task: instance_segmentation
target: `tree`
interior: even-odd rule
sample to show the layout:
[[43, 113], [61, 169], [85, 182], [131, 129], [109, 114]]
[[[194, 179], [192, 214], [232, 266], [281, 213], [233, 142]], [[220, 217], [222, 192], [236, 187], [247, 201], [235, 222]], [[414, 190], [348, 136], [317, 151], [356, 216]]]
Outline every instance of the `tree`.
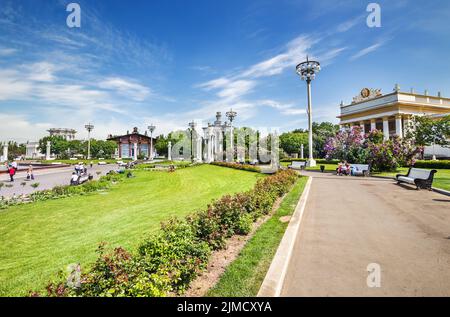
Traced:
[[335, 136], [339, 129], [339, 125], [336, 125], [330, 122], [323, 122], [321, 123], [313, 122], [312, 128], [313, 132], [313, 145], [314, 157], [319, 158], [325, 158], [326, 154], [324, 148], [326, 143], [329, 138]]
[[13, 141], [9, 141], [8, 144], [8, 160], [13, 160], [18, 157], [25, 155], [26, 151], [26, 145], [24, 144], [18, 144], [17, 142]]
[[[114, 154], [117, 147], [117, 146], [116, 142], [112, 141], [107, 141], [101, 140], [91, 139], [91, 155], [93, 158], [112, 157]], [[87, 153], [87, 149], [88, 143], [86, 140], [85, 142], [83, 142], [84, 153]]]
[[279, 140], [280, 138], [280, 146], [286, 153], [291, 154], [300, 153], [302, 143], [304, 146], [304, 153], [305, 157], [309, 155], [307, 152], [308, 152], [308, 133], [304, 132], [287, 132], [289, 133], [284, 133], [280, 135]]
[[414, 159], [421, 149], [415, 145], [413, 140], [406, 138], [402, 138], [396, 137], [390, 140], [384, 140], [382, 132], [377, 130], [371, 131], [364, 139], [362, 135], [360, 127], [353, 127], [353, 128], [339, 131], [336, 136], [329, 139], [325, 146], [326, 157], [329, 159], [337, 159], [351, 163], [370, 164], [373, 171], [392, 171], [401, 166], [410, 166], [414, 164]]
[[39, 148], [42, 154], [46, 154], [47, 142], [50, 141], [51, 145], [51, 152], [58, 156], [59, 157], [65, 154], [69, 148], [69, 143], [66, 139], [61, 136], [47, 136], [39, 140]]
[[[406, 137], [409, 139], [414, 139], [415, 143], [423, 148], [425, 146], [429, 146], [433, 144], [439, 145], [445, 147], [449, 147], [450, 145], [449, 136], [450, 138], [450, 115], [445, 116], [444, 118], [436, 119], [430, 116], [413, 116], [412, 121], [411, 127], [407, 130]], [[423, 159], [424, 152], [423, 149], [421, 154]]]
[[335, 136], [328, 139], [325, 145], [324, 150], [326, 159], [337, 159], [348, 162], [353, 163], [365, 163], [366, 159], [366, 153], [363, 145], [364, 141], [361, 131], [360, 127], [354, 127], [352, 128], [339, 131]]

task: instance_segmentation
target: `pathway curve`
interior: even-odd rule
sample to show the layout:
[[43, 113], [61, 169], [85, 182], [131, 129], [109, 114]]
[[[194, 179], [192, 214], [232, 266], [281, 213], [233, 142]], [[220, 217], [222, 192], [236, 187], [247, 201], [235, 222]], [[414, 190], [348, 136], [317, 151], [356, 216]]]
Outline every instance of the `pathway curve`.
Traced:
[[[10, 188], [4, 186], [0, 190], [0, 196], [9, 197], [16, 195], [29, 194], [37, 190], [41, 190], [50, 189], [56, 186], [69, 184], [71, 175], [74, 170], [74, 167], [65, 167], [49, 169], [36, 169], [34, 172], [35, 180], [31, 181], [25, 181], [26, 177], [26, 171], [20, 171], [16, 174], [14, 182], [10, 182], [8, 174], [0, 174], [0, 182], [4, 182], [5, 185], [14, 185]], [[94, 165], [92, 169], [88, 166], [88, 173], [91, 173], [96, 180], [101, 176], [105, 175], [108, 171], [118, 169], [117, 165], [113, 164], [109, 164], [107, 165]], [[30, 185], [33, 183], [39, 183], [39, 188], [33, 189]], [[100, 176], [95, 172], [101, 172]], [[20, 185], [25, 182], [25, 186]]]
[[[300, 230], [297, 237], [281, 294], [283, 296], [450, 296], [450, 197], [427, 191], [416, 191], [413, 187], [399, 186], [392, 180], [369, 178], [341, 177], [328, 174], [304, 172], [313, 178], [309, 196]], [[381, 288], [371, 288], [367, 287], [367, 267], [371, 262], [381, 265]]]

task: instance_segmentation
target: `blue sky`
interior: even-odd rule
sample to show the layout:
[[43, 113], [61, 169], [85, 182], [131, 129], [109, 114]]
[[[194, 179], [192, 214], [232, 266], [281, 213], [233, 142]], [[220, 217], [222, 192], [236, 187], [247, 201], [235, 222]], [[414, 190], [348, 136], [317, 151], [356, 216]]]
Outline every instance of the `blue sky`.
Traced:
[[94, 137], [105, 138], [109, 133], [119, 134], [138, 126], [141, 131], [152, 122], [157, 126], [156, 134], [186, 127], [190, 120], [212, 121], [216, 111], [226, 111], [231, 108], [238, 112], [236, 126], [276, 127], [284, 131], [307, 127], [305, 83], [295, 74], [295, 65], [304, 60], [307, 54], [322, 62], [323, 68], [313, 85], [314, 121], [337, 121], [340, 101], [348, 102], [364, 87], [381, 88], [384, 93], [389, 93], [397, 82], [407, 92], [412, 87], [421, 92], [428, 88], [432, 95], [439, 91], [450, 97], [450, 2], [446, 0], [422, 1], [416, 0], [378, 1], [382, 9], [382, 28], [369, 28], [366, 24], [368, 1], [226, 0], [170, 0], [134, 1], [116, 0], [78, 1], [82, 9], [81, 28], [67, 28], [65, 7], [72, 1], [54, 0], [0, 0], [0, 140], [33, 141], [44, 135], [49, 127], [65, 127], [79, 129], [79, 138], [85, 137], [84, 124], [91, 121], [95, 126]]

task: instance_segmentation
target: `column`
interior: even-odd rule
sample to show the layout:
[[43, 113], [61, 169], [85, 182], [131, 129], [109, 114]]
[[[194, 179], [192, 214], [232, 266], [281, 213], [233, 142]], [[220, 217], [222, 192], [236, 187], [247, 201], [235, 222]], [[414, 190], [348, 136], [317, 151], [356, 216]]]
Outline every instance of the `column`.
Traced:
[[135, 143], [133, 144], [134, 150], [134, 154], [133, 158], [136, 162], [137, 158], [137, 152], [138, 148], [137, 143]]
[[51, 152], [51, 142], [49, 141], [47, 141], [46, 148], [46, 160], [50, 160]]
[[411, 117], [410, 115], [406, 115], [404, 118], [404, 122], [403, 133], [404, 136], [408, 136], [406, 135], [413, 129], [412, 124]]
[[234, 135], [232, 123], [230, 123], [230, 139], [231, 155], [231, 162], [233, 162], [235, 161], [235, 157], [234, 142]]
[[8, 144], [6, 143], [4, 144], [3, 145], [3, 151], [2, 162], [6, 162], [8, 159]]
[[304, 146], [305, 145], [301, 144], [301, 159], [304, 159]]
[[389, 140], [389, 124], [388, 117], [383, 117], [383, 130], [384, 140]]
[[402, 116], [400, 113], [398, 116], [397, 114], [395, 118], [396, 126], [396, 135], [400, 137], [401, 138], [403, 138], [403, 133], [402, 120]]
[[170, 140], [168, 143], [168, 160], [171, 161], [172, 159], [172, 143]]
[[365, 125], [364, 121], [361, 121], [360, 124], [361, 132], [364, 136], [365, 132]]
[[197, 158], [197, 162], [202, 162], [202, 138], [199, 133], [196, 133], [197, 141], [197, 152], [196, 154]]
[[376, 119], [371, 119], [370, 123], [371, 121], [371, 131], [376, 130]]

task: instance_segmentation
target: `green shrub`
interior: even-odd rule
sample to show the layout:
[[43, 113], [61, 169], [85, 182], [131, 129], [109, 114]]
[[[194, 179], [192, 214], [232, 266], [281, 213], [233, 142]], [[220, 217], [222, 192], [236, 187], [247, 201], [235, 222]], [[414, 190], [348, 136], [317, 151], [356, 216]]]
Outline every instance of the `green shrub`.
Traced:
[[[316, 159], [316, 163], [321, 164], [338, 164], [340, 161], [336, 159], [328, 159], [330, 160], [324, 159]], [[295, 162], [306, 162], [307, 160], [308, 159], [303, 159], [287, 158], [283, 158], [285, 159], [281, 159], [280, 162], [286, 162], [290, 163]]]
[[241, 235], [246, 235], [250, 233], [251, 231], [254, 220], [251, 214], [241, 214], [236, 224], [235, 233]]
[[261, 169], [259, 167], [247, 164], [243, 164], [226, 162], [212, 162], [211, 165], [213, 165], [231, 168], [241, 170], [260, 173], [261, 171]]
[[418, 168], [437, 169], [450, 169], [450, 160], [444, 160], [432, 161], [418, 160], [416, 161], [415, 162], [414, 167]]
[[211, 251], [207, 243], [198, 238], [195, 233], [194, 228], [187, 222], [174, 219], [168, 222], [163, 224], [160, 232], [156, 235], [152, 236], [141, 244], [138, 248], [138, 253], [142, 257], [142, 261], [147, 272], [154, 273], [160, 272], [164, 268], [164, 275], [170, 279], [172, 290], [178, 292], [182, 292], [186, 290], [190, 283], [200, 272], [206, 268], [207, 262]]

